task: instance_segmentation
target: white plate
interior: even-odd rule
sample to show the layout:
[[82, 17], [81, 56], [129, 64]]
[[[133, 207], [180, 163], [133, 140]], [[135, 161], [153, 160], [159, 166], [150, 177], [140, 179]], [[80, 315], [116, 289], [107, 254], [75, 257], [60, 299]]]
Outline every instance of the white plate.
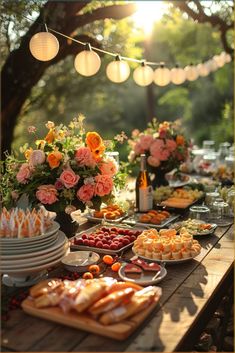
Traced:
[[183, 181], [179, 180], [181, 179], [173, 180], [168, 180], [169, 186], [170, 187], [176, 188], [180, 187], [185, 186], [190, 183], [192, 182], [192, 178], [190, 176], [186, 176], [188, 177], [187, 180]]
[[179, 215], [173, 215], [164, 220], [161, 224], [144, 223], [139, 221], [138, 220], [139, 213], [137, 213], [137, 214], [131, 217], [130, 217], [123, 221], [123, 223], [134, 226], [134, 225], [139, 226], [141, 226], [153, 228], [160, 229], [165, 227], [170, 223], [174, 221], [181, 216]]
[[[216, 229], [218, 226], [218, 225], [214, 223], [204, 222], [206, 221], [197, 220], [198, 223], [203, 224], [209, 224], [213, 227], [209, 229], [209, 230], [201, 232], [197, 232], [193, 234], [189, 229], [188, 232], [194, 236], [200, 236], [213, 234]], [[170, 225], [169, 228], [177, 229], [180, 230], [181, 226], [181, 225], [183, 222], [184, 221], [176, 223]], [[186, 228], [187, 230], [187, 227]]]
[[[177, 264], [189, 261], [193, 259], [194, 259], [194, 257], [178, 259], [179, 260], [159, 260], [150, 258], [140, 255], [139, 254], [135, 252], [134, 248], [132, 248], [133, 253], [136, 255], [140, 258], [151, 262], [155, 262], [161, 264], [161, 263], [170, 264]], [[198, 253], [195, 257], [199, 255]]]
[[1, 263], [1, 272], [3, 272], [7, 270], [16, 269], [22, 269], [30, 267], [28, 266], [34, 267], [40, 265], [42, 265], [58, 258], [64, 255], [69, 246], [68, 241], [67, 240], [67, 243], [61, 247], [61, 248], [56, 251], [52, 253], [47, 254], [47, 256], [40, 258], [35, 258], [27, 259], [27, 261], [20, 260], [12, 261], [12, 263], [11, 264], [5, 261]]
[[23, 252], [25, 250], [38, 248], [40, 249], [41, 247], [48, 246], [54, 242], [55, 242], [58, 236], [58, 232], [49, 237], [45, 240], [44, 241], [36, 242], [25, 244], [9, 244], [0, 245], [0, 252], [4, 252], [19, 251]]
[[4, 274], [2, 277], [2, 283], [7, 286], [14, 287], [22, 287], [31, 286], [47, 278], [48, 276], [48, 272], [45, 270], [38, 272], [29, 276], [15, 277]]
[[[65, 256], [61, 261], [67, 270], [74, 272], [84, 272], [88, 271], [88, 267], [91, 265], [95, 264], [99, 261], [100, 257], [96, 252], [90, 251], [75, 251], [77, 252], [72, 252]], [[88, 255], [92, 254], [91, 255], [91, 256]]]
[[34, 236], [30, 237], [20, 238], [0, 238], [0, 244], [14, 244], [25, 243], [23, 244], [30, 243], [36, 241], [44, 240], [46, 238], [55, 233], [59, 230], [60, 226], [58, 223], [53, 221], [53, 224], [48, 228], [47, 232], [41, 235]]
[[52, 244], [52, 246], [47, 247], [44, 249], [40, 249], [37, 251], [27, 250], [27, 253], [24, 254], [22, 249], [21, 253], [20, 251], [14, 254], [5, 254], [1, 256], [0, 255], [0, 260], [17, 259], [21, 259], [28, 258], [34, 256], [42, 255], [57, 249], [61, 246], [67, 241], [67, 237], [65, 235], [62, 231], [58, 231], [58, 236], [55, 242], [55, 243]]
[[53, 261], [47, 263], [33, 267], [29, 266], [28, 268], [20, 269], [14, 269], [5, 271], [1, 271], [5, 274], [12, 274], [12, 277], [22, 277], [28, 275], [29, 275], [32, 273], [36, 273], [41, 271], [45, 269], [47, 269], [60, 263], [62, 258], [64, 257], [64, 255], [70, 251], [68, 247], [68, 250], [62, 255], [58, 258]]
[[154, 280], [153, 281], [153, 277], [157, 274], [152, 272], [154, 271], [144, 271], [141, 273], [139, 278], [136, 278], [134, 279], [128, 276], [132, 274], [125, 274], [125, 272], [124, 271], [127, 264], [125, 264], [121, 266], [118, 273], [120, 278], [124, 280], [125, 281], [132, 282], [142, 286], [145, 286], [157, 284], [159, 282], [167, 275], [167, 270], [163, 267], [161, 265], [161, 271], [158, 277]]

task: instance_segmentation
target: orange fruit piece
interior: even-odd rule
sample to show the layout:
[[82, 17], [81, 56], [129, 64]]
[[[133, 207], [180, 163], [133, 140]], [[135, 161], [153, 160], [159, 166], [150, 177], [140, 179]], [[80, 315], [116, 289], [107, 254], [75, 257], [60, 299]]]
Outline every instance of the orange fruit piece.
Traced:
[[98, 275], [100, 271], [100, 269], [99, 265], [90, 265], [88, 269], [89, 271], [90, 272], [94, 275]]
[[90, 272], [85, 272], [82, 277], [84, 278], [82, 279], [93, 279], [93, 274]]
[[111, 267], [111, 268], [114, 272], [118, 272], [121, 266], [121, 263], [119, 262], [115, 262]]
[[110, 255], [104, 255], [103, 257], [103, 261], [105, 264], [112, 265], [114, 261], [113, 257]]

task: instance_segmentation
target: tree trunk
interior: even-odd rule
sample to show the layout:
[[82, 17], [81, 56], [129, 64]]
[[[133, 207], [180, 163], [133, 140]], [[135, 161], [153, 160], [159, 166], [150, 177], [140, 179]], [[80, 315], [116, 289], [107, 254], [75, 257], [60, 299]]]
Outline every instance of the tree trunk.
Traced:
[[[1, 113], [1, 155], [4, 160], [4, 151], [10, 151], [13, 137], [14, 129], [19, 114], [34, 85], [39, 81], [48, 67], [58, 62], [69, 55], [75, 55], [85, 47], [59, 36], [60, 49], [55, 59], [47, 62], [42, 62], [35, 59], [31, 54], [29, 50], [29, 41], [34, 34], [40, 31], [46, 31], [42, 27], [42, 23], [46, 22], [47, 26], [73, 38], [73, 32], [79, 27], [81, 27], [88, 23], [107, 18], [121, 19], [132, 14], [136, 9], [134, 4], [114, 5], [99, 8], [84, 14], [79, 14], [82, 8], [86, 6], [90, 1], [48, 1], [43, 7], [39, 16], [29, 29], [21, 41], [20, 47], [10, 53], [2, 69], [1, 78], [2, 82]], [[84, 41], [88, 41], [93, 45], [98, 46], [97, 42], [87, 36], [79, 36], [79, 40]]]

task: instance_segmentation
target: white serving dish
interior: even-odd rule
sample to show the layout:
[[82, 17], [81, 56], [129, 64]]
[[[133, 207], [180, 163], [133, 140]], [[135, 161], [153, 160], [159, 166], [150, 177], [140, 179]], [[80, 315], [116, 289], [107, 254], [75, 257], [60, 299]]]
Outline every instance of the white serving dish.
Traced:
[[96, 252], [90, 251], [75, 251], [77, 252], [72, 252], [66, 255], [61, 261], [66, 269], [72, 272], [84, 272], [88, 271], [89, 266], [95, 264], [97, 264], [100, 258], [100, 257]]
[[145, 271], [143, 270], [139, 277], [140, 278], [131, 278], [131, 274], [126, 274], [125, 272], [125, 268], [127, 264], [123, 264], [120, 268], [118, 273], [120, 278], [126, 281], [130, 282], [135, 283], [142, 286], [154, 285], [160, 282], [167, 274], [167, 270], [162, 266], [159, 274], [157, 278], [155, 279], [153, 279], [156, 274], [157, 273], [153, 273], [153, 271]]

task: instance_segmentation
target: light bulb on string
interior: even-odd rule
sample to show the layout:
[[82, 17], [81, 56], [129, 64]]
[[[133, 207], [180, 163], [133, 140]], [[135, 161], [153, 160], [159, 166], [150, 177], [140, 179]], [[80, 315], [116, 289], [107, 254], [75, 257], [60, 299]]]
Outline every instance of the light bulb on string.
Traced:
[[106, 68], [106, 72], [107, 76], [112, 82], [119, 83], [123, 82], [127, 80], [130, 74], [130, 69], [128, 63], [125, 61], [121, 60], [121, 56], [117, 55], [114, 61], [110, 62], [107, 66]]
[[153, 81], [154, 72], [152, 68], [149, 66], [144, 63], [146, 62], [142, 62], [140, 66], [135, 69], [133, 73], [133, 78], [136, 83], [142, 87], [150, 85]]
[[195, 67], [191, 62], [189, 66], [188, 64], [184, 69], [186, 75], [186, 79], [190, 81], [193, 81], [197, 79], [199, 75], [196, 65]]
[[197, 65], [197, 69], [200, 76], [202, 77], [206, 77], [210, 72], [209, 68], [203, 63], [201, 63]]
[[209, 71], [216, 71], [218, 68], [218, 66], [215, 60], [211, 59], [209, 60], [204, 64], [208, 67]]
[[154, 83], [159, 86], [165, 86], [169, 84], [171, 80], [171, 73], [169, 69], [165, 67], [163, 63], [161, 63], [159, 68], [156, 69], [154, 73]]
[[59, 43], [57, 39], [53, 34], [46, 31], [44, 32], [39, 32], [37, 33], [30, 39], [29, 46], [31, 54], [38, 60], [43, 61], [47, 61], [51, 60], [57, 56], [59, 49]]
[[215, 55], [213, 58], [213, 59], [216, 63], [219, 68], [223, 67], [225, 63], [223, 56], [219, 55]]
[[92, 50], [90, 45], [88, 42], [85, 46], [85, 50], [84, 50], [75, 56], [74, 64], [76, 71], [80, 74], [84, 76], [91, 76], [96, 74], [100, 68], [101, 64], [101, 61], [99, 56], [96, 52]]
[[182, 84], [186, 79], [186, 75], [184, 69], [180, 68], [177, 64], [175, 67], [176, 68], [171, 69], [171, 82], [177, 85]]
[[227, 63], [231, 62], [232, 58], [230, 54], [226, 53], [225, 54], [225, 60], [224, 58], [225, 63]]

